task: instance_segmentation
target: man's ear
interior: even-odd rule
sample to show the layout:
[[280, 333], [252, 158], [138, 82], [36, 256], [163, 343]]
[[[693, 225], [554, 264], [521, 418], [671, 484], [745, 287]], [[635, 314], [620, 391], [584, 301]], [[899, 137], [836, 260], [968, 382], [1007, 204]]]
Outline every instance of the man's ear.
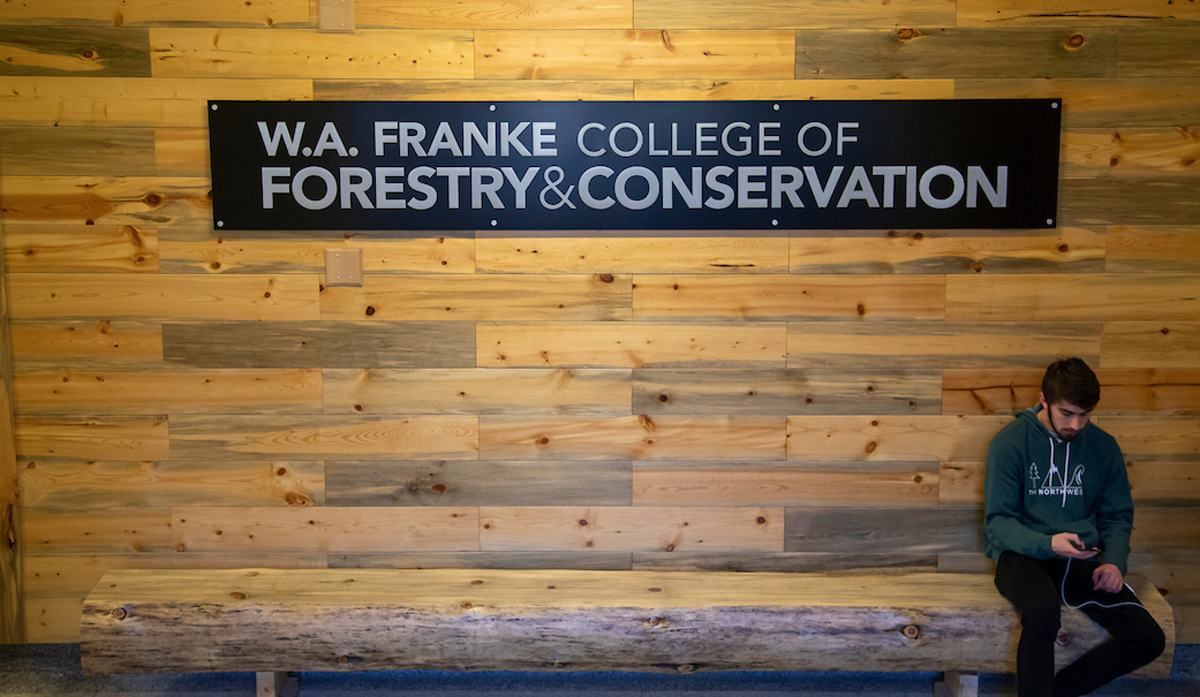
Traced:
[[1044, 409], [1048, 409], [1049, 406], [1044, 396], [1044, 393], [1039, 391], [1039, 395], [1038, 399], [1039, 403]]

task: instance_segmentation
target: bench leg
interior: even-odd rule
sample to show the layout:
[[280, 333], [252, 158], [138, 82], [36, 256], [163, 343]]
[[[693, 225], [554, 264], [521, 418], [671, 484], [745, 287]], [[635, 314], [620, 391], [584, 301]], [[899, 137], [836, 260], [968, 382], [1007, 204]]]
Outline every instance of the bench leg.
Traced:
[[299, 690], [299, 680], [295, 677], [289, 678], [288, 672], [256, 672], [256, 697], [297, 697]]
[[978, 697], [978, 675], [974, 673], [964, 673], [956, 671], [948, 671], [943, 674], [943, 680], [934, 684], [934, 697]]

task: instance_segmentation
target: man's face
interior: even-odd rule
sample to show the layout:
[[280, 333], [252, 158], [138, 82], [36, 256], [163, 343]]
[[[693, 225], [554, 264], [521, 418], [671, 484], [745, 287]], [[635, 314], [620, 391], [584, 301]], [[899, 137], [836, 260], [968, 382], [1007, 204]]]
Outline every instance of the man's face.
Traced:
[[1089, 421], [1092, 410], [1082, 408], [1065, 401], [1060, 401], [1048, 405], [1043, 395], [1039, 395], [1039, 400], [1044, 409], [1039, 416], [1043, 416], [1042, 423], [1064, 441], [1071, 441], [1082, 431]]

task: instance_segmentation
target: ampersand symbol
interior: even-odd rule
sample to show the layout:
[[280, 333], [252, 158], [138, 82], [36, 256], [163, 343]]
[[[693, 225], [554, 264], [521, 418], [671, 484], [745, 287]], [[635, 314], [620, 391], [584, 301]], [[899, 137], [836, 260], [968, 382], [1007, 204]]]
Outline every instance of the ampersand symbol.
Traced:
[[[574, 210], [576, 206], [569, 200], [574, 190], [574, 185], [567, 187], [566, 192], [559, 190], [558, 185], [562, 183], [565, 178], [565, 174], [562, 168], [558, 166], [554, 166], [547, 169], [543, 177], [547, 185], [541, 192], [539, 197], [543, 207], [549, 210], [556, 210], [565, 205]], [[546, 196], [551, 190], [557, 195], [559, 200], [553, 205], [548, 202]]]

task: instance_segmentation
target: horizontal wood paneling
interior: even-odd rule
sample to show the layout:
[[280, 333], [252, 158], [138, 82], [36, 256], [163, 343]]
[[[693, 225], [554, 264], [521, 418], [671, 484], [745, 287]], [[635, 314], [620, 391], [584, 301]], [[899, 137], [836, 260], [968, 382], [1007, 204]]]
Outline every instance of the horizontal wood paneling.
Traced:
[[860, 471], [777, 470], [708, 470], [638, 469], [633, 472], [633, 501], [636, 505], [659, 506], [752, 506], [819, 507], [936, 507], [938, 500], [938, 476], [936, 471], [896, 471], [889, 469], [874, 471], [865, 467]]
[[441, 370], [402, 370], [384, 369], [324, 371], [325, 414], [425, 414], [566, 415], [618, 416], [630, 414], [630, 382], [628, 369], [548, 369], [536, 368], [496, 369], [477, 368]]
[[321, 33], [314, 30], [274, 30], [265, 36], [260, 30], [240, 29], [172, 28], [150, 28], [152, 75], [157, 78], [225, 77], [234, 78], [392, 78], [460, 79], [473, 77], [472, 34], [463, 31], [361, 30], [351, 33]]
[[116, 26], [160, 25], [204, 23], [208, 25], [227, 26], [246, 25], [264, 27], [295, 25], [308, 25], [310, 21], [308, 0], [272, 0], [253, 2], [247, 6], [246, 0], [209, 0], [199, 3], [188, 0], [55, 0], [51, 2], [35, 2], [11, 4], [4, 10], [4, 21], [15, 23], [33, 22], [61, 25], [84, 24], [110, 24]]
[[[1061, 182], [1059, 203], [1060, 217], [1059, 224], [1096, 226], [1123, 223], [1141, 225], [1193, 225], [1200, 210], [1200, 179], [1192, 177], [1144, 178], [1111, 177], [1106, 179], [1068, 179]], [[1123, 202], [1135, 199], [1142, 204], [1132, 211]]]
[[477, 459], [478, 430], [476, 417], [440, 416], [371, 419], [362, 417], [324, 416], [298, 417], [276, 416], [174, 416], [171, 420], [171, 458], [183, 460], [211, 460], [250, 461], [281, 457], [322, 460], [345, 458], [384, 460], [399, 458], [414, 459]]
[[585, 80], [710, 78], [715, 79], [784, 79], [794, 77], [794, 36], [793, 32], [774, 30], [742, 31], [677, 31], [664, 29], [642, 31], [556, 31], [552, 32], [481, 30], [475, 32], [475, 76], [485, 79], [581, 79]]
[[162, 333], [160, 323], [151, 321], [71, 320], [31, 320], [12, 320], [11, 327], [12, 357], [14, 366], [21, 369], [40, 367], [49, 368], [67, 365], [77, 368], [114, 367], [138, 366], [152, 369], [160, 365], [163, 357]]
[[1126, 29], [1121, 31], [1118, 73], [1126, 77], [1133, 76], [1200, 75], [1200, 58], [1192, 48], [1200, 42], [1200, 13], [1193, 10], [1190, 18], [1194, 25], [1185, 27], [1179, 26], [1156, 27], [1153, 32]]
[[530, 30], [581, 29], [607, 29], [630, 28], [632, 24], [633, 0], [622, 0], [600, 3], [578, 2], [563, 2], [559, 0], [527, 0], [517, 3], [500, 0], [467, 0], [450, 4], [436, 0], [412, 0], [402, 3], [396, 3], [385, 0], [356, 0], [355, 20], [358, 27], [389, 27], [427, 29], [475, 29], [504, 28]]
[[685, 4], [664, 0], [637, 0], [634, 7], [635, 26], [640, 29], [668, 28], [745, 29], [763, 29], [786, 28], [809, 29], [914, 26], [954, 26], [955, 4], [949, 0], [913, 0], [908, 2], [879, 4], [859, 1], [832, 4], [811, 0], [782, 3], [765, 0], [754, 0], [738, 5], [712, 0], [698, 0]]
[[[1063, 99], [1063, 128], [1173, 127], [1182, 124], [1200, 123], [1200, 78], [1186, 77], [1156, 78], [1102, 78], [1044, 79], [999, 77], [991, 79], [960, 79], [954, 81], [954, 97], [958, 99]], [[1143, 214], [1148, 211], [1141, 205], [1125, 208], [1128, 214]]]
[[633, 412], [653, 416], [664, 415], [777, 414], [788, 415], [817, 414], [940, 414], [942, 410], [942, 383], [940, 371], [878, 369], [866, 371], [815, 369], [751, 370], [723, 370], [719, 371], [640, 369], [633, 373]]
[[149, 129], [103, 128], [60, 128], [47, 133], [43, 128], [0, 128], [0, 172], [5, 176], [30, 175], [102, 175], [118, 169], [128, 176], [153, 176], [157, 174], [153, 132]]
[[[1097, 370], [1102, 396], [1101, 410], [1106, 414], [1133, 414], [1144, 413], [1179, 414], [1200, 413], [1200, 369], [1110, 369], [1102, 368]], [[943, 381], [943, 407], [946, 412], [965, 414], [1015, 413], [1036, 403], [1045, 369], [956, 369], [945, 371]]]
[[734, 461], [757, 460], [777, 461], [785, 458], [785, 418], [772, 416], [742, 417], [661, 417], [634, 416], [607, 420], [565, 419], [509, 419], [498, 417], [480, 417], [480, 458], [487, 460], [725, 460]]
[[1193, 320], [1200, 315], [1200, 278], [1183, 274], [1130, 274], [1060, 275], [1026, 274], [1017, 276], [949, 276], [946, 280], [946, 318], [958, 320], [987, 320], [1128, 321], [1155, 317], [1161, 320]]
[[800, 319], [814, 317], [834, 318], [911, 319], [943, 319], [945, 311], [944, 280], [936, 277], [855, 275], [851, 276], [814, 275], [713, 276], [693, 275], [655, 276], [638, 275], [633, 278], [633, 318], [641, 320], [698, 317], [733, 319]]
[[81, 27], [67, 33], [55, 26], [6, 26], [0, 37], [0, 75], [77, 76], [100, 77], [137, 77], [150, 75], [149, 37], [145, 29]]
[[1065, 25], [1084, 26], [1109, 25], [1158, 26], [1179, 22], [1200, 22], [1200, 12], [1190, 3], [1166, 3], [1153, 0], [1126, 0], [1100, 5], [1082, 0], [958, 0], [957, 13], [959, 26], [1043, 26]]
[[578, 505], [627, 506], [631, 504], [631, 464], [627, 461], [543, 461], [532, 462], [394, 461], [371, 462], [335, 461], [326, 463], [327, 500], [329, 506], [507, 506]]
[[1193, 416], [1181, 417], [1165, 417], [1157, 415], [1139, 416], [1110, 416], [1102, 413], [1093, 416], [1092, 421], [1116, 438], [1127, 458], [1159, 461], [1200, 460], [1200, 417]]
[[549, 552], [541, 551], [479, 552], [402, 552], [386, 554], [377, 553], [363, 554], [358, 553], [329, 555], [328, 568], [399, 568], [404, 569], [437, 568], [518, 569], [565, 569], [626, 570], [631, 568], [631, 552]]
[[787, 533], [785, 552], [874, 554], [934, 554], [980, 551], [979, 527], [982, 522], [982, 511], [965, 509], [877, 508], [788, 508], [787, 513]]
[[1195, 368], [1200, 367], [1200, 322], [1167, 320], [1167, 321], [1104, 322], [1102, 333], [1102, 353], [1101, 366], [1106, 367], [1142, 367]]
[[[1018, 322], [919, 321], [862, 322], [849, 321], [789, 322], [788, 327], [787, 365], [794, 368], [829, 367], [865, 369], [883, 365], [907, 368], [991, 368], [1002, 365], [1044, 367], [1048, 356], [1080, 356], [1094, 366], [1101, 355], [1101, 325], [1095, 322], [1047, 323]], [[943, 404], [943, 413], [957, 413]]]
[[784, 540], [784, 510], [779, 508], [704, 507], [688, 508], [653, 507], [639, 508], [588, 506], [584, 507], [489, 507], [480, 509], [480, 545], [486, 551], [532, 550], [559, 551], [729, 551], [733, 550], [782, 551]]
[[478, 272], [495, 273], [787, 273], [788, 241], [783, 237], [700, 237], [579, 238], [575, 237], [515, 238], [481, 238], [476, 241], [476, 264]]
[[788, 418], [788, 459], [805, 462], [850, 461], [983, 461], [992, 436], [1011, 420], [1010, 416], [943, 416], [792, 416]]
[[1200, 273], [1200, 225], [1183, 226], [1148, 226], [1144, 227], [1118, 226], [1109, 227], [1106, 237], [1106, 271], [1113, 273]]
[[325, 101], [344, 100], [369, 101], [423, 100], [440, 101], [529, 100], [568, 101], [624, 100], [633, 98], [633, 80], [607, 80], [603, 81], [561, 80], [516, 81], [510, 80], [440, 80], [418, 79], [399, 80], [325, 79], [313, 79], [313, 99]]
[[153, 273], [159, 271], [159, 244], [157, 227], [125, 226], [6, 224], [4, 240], [4, 265], [9, 273], [56, 272]]
[[426, 322], [348, 321], [255, 322], [170, 322], [162, 325], [160, 353], [168, 365], [199, 368], [429, 368], [469, 368], [475, 365], [475, 334], [473, 322]]
[[64, 418], [18, 416], [15, 423], [17, 458], [59, 458], [131, 461], [161, 460], [168, 458], [168, 425], [166, 417], [142, 417]]
[[1183, 126], [1173, 128], [1149, 129], [1121, 129], [1112, 133], [1110, 164], [1112, 176], [1124, 177], [1193, 176], [1200, 175], [1200, 167], [1196, 166], [1200, 158], [1200, 140], [1195, 129]]
[[692, 80], [638, 80], [634, 85], [634, 98], [645, 101], [662, 100], [742, 100], [775, 99], [798, 100], [828, 99], [851, 100], [882, 99], [950, 99], [954, 92], [954, 81], [949, 79], [937, 80], [826, 80], [822, 79], [798, 80], [769, 80], [753, 79], [730, 81]]
[[682, 552], [634, 552], [633, 557], [633, 568], [640, 570], [741, 572], [782, 572], [835, 574], [869, 573], [898, 574], [936, 571], [938, 556], [917, 554], [860, 554], [812, 553]]
[[5, 223], [31, 221], [72, 225], [100, 225], [211, 224], [211, 205], [208, 180], [196, 178], [116, 177], [96, 176], [81, 177], [13, 176], [0, 179], [5, 194], [3, 216]]
[[37, 508], [79, 511], [104, 508], [156, 508], [178, 506], [237, 506], [242, 507], [323, 505], [325, 501], [325, 468], [323, 463], [307, 461], [233, 462], [218, 461], [198, 462], [139, 462], [79, 461], [43, 462], [24, 460], [18, 464], [20, 492], [24, 505]]
[[[1145, 506], [1154, 507], [1180, 507], [1197, 508], [1200, 504], [1200, 462], [1165, 462], [1132, 460], [1126, 463], [1133, 499], [1138, 510]], [[983, 508], [983, 503], [985, 463], [942, 463], [938, 487], [938, 500], [941, 507], [966, 507]]]
[[167, 553], [172, 551], [171, 508], [135, 507], [77, 511], [66, 511], [50, 509], [28, 508], [23, 510], [22, 542], [27, 555], [52, 554], [84, 554]]
[[761, 324], [740, 326], [735, 328], [698, 325], [563, 322], [535, 324], [477, 324], [477, 364], [482, 367], [532, 367], [553, 366], [657, 368], [689, 367], [706, 368], [782, 368], [787, 354], [785, 324]]
[[153, 130], [154, 138], [154, 155], [156, 168], [155, 173], [161, 177], [210, 177], [210, 160], [207, 128], [157, 128]]

